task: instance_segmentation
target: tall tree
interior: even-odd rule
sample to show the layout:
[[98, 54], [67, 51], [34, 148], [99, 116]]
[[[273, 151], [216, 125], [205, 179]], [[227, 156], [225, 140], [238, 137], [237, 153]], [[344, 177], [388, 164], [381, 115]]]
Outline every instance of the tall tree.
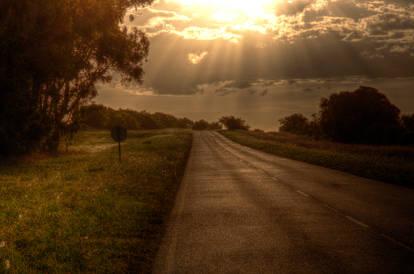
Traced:
[[111, 81], [110, 71], [118, 71], [122, 76], [122, 80], [141, 82], [143, 73], [142, 66], [149, 49], [149, 42], [144, 33], [136, 29], [121, 27], [127, 8], [149, 4], [152, 0], [3, 0], [0, 4], [0, 81], [1, 85], [0, 102], [0, 154], [27, 151], [35, 147], [41, 147], [46, 150], [57, 150], [60, 134], [73, 123], [80, 106], [96, 96], [95, 84], [99, 81]]
[[293, 114], [285, 117], [279, 120], [279, 121], [281, 125], [279, 129], [280, 131], [284, 132], [288, 132], [296, 134], [310, 134], [310, 124], [307, 118], [303, 115], [299, 113], [295, 113]]
[[343, 92], [331, 94], [329, 98], [322, 98], [320, 106], [321, 110], [320, 122], [324, 132], [334, 140], [344, 142], [352, 142], [356, 143], [360, 142], [369, 143], [386, 143], [395, 142], [398, 137], [396, 136], [400, 126], [399, 117], [400, 110], [390, 102], [386, 96], [374, 88], [362, 86], [353, 92]]

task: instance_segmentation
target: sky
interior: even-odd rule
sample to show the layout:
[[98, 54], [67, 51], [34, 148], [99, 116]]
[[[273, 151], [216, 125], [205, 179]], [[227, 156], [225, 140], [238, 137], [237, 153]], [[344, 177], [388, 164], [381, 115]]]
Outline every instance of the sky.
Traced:
[[356, 90], [361, 85], [374, 87], [387, 95], [389, 99], [405, 113], [414, 113], [414, 1], [409, 0], [238, 0], [158, 0], [148, 7], [128, 10], [124, 24], [130, 29], [137, 28], [145, 32], [150, 39], [150, 52], [144, 68], [145, 73], [143, 85], [131, 84], [125, 87], [118, 82], [98, 86], [99, 95], [94, 101], [116, 108], [126, 108], [167, 113], [196, 120], [203, 119], [214, 121], [225, 115], [233, 115], [243, 118], [253, 128], [275, 131], [278, 127], [278, 120], [293, 113], [302, 113], [308, 116], [319, 111], [320, 99], [336, 92]]

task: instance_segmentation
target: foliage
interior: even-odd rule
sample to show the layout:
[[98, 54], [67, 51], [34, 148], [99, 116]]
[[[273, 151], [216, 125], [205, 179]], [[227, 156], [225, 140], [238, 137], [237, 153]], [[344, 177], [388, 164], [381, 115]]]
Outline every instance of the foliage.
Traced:
[[414, 131], [414, 114], [410, 114], [412, 115], [402, 115], [401, 119], [402, 125], [403, 126], [405, 130], [410, 131]]
[[321, 126], [324, 132], [331, 138], [336, 141], [355, 143], [377, 143], [381, 144], [392, 143], [396, 143], [398, 139], [399, 121], [399, 116], [400, 110], [389, 101], [386, 96], [374, 88], [362, 86], [353, 92], [343, 92], [331, 94], [328, 98], [323, 98], [320, 105], [321, 109]]
[[410, 114], [412, 115], [402, 115], [401, 119], [401, 123], [403, 128], [403, 131], [401, 139], [401, 144], [412, 145], [414, 145], [414, 114]]
[[117, 70], [122, 76], [124, 81], [135, 81], [140, 82], [143, 74], [142, 65], [148, 53], [149, 45], [148, 40], [142, 31], [122, 29], [120, 27], [128, 6], [149, 4], [152, 0], [72, 0], [47, 0], [43, 1], [21, 0], [2, 0], [0, 5], [0, 82], [2, 86], [0, 96], [0, 154], [23, 153], [37, 147], [46, 150], [56, 150], [64, 127], [74, 122], [74, 118], [80, 106], [96, 95], [95, 82], [100, 81], [110, 81], [109, 70]]
[[120, 125], [130, 130], [143, 129], [179, 128], [192, 128], [193, 122], [187, 118], [177, 118], [171, 115], [158, 112], [153, 114], [143, 111], [139, 112], [134, 110], [124, 109], [115, 110], [104, 105], [90, 104], [92, 105], [83, 106], [80, 110], [80, 116], [79, 120], [82, 125], [98, 129], [109, 129], [116, 125]]
[[209, 125], [209, 129], [212, 130], [218, 130], [222, 129], [222, 124], [219, 122], [211, 122]]
[[194, 122], [194, 124], [192, 128], [194, 130], [207, 130], [209, 127], [209, 123], [206, 121], [202, 119], [201, 120]]
[[[151, 131], [152, 132], [131, 132], [123, 147], [123, 163], [119, 166], [114, 150], [108, 149], [94, 153], [72, 153], [44, 159], [28, 159], [24, 162], [0, 164], [0, 209], [0, 273], [151, 273], [152, 264], [161, 241], [164, 223], [173, 205], [176, 192], [182, 177], [191, 145], [191, 133], [187, 131], [169, 131], [168, 133]], [[75, 136], [75, 145], [95, 144], [91, 147], [113, 144], [107, 131], [80, 131], [79, 144]], [[4, 269], [6, 259], [9, 263], [9, 270]]]
[[192, 127], [193, 130], [215, 130], [220, 129], [222, 128], [220, 123], [216, 122], [212, 122], [210, 123], [202, 119], [201, 120], [194, 122], [193, 126]]
[[281, 125], [279, 129], [282, 132], [287, 132], [295, 134], [311, 136], [316, 139], [328, 139], [341, 142], [350, 143], [385, 144], [395, 144], [410, 145], [414, 144], [414, 114], [399, 116], [400, 110], [390, 102], [385, 95], [379, 92], [374, 88], [363, 86], [353, 92], [344, 92], [331, 94], [329, 98], [322, 98], [320, 105], [321, 109], [319, 114], [313, 114], [310, 122], [303, 114], [296, 113], [279, 120]]
[[241, 144], [269, 153], [284, 157], [306, 162], [348, 172], [357, 175], [396, 184], [414, 187], [414, 148], [410, 147], [396, 146], [377, 146], [367, 145], [347, 144], [325, 141], [316, 141], [306, 136], [284, 133], [264, 133], [248, 131], [222, 131], [221, 133], [230, 139]]
[[291, 133], [303, 135], [304, 134], [308, 134], [310, 130], [310, 125], [309, 121], [304, 115], [297, 113], [296, 113], [289, 116], [283, 118], [279, 120], [279, 121], [281, 125], [279, 129], [282, 132], [289, 132]]
[[246, 122], [240, 118], [237, 118], [233, 116], [224, 116], [218, 121], [221, 123], [229, 130], [238, 130], [236, 129], [244, 130], [248, 130], [250, 126], [246, 124]]

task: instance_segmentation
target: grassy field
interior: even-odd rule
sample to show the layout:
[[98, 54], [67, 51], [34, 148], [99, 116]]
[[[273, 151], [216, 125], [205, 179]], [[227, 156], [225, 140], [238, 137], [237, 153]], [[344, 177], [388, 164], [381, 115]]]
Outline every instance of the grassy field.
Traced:
[[41, 155], [35, 155], [18, 161], [0, 164], [0, 272], [21, 273], [115, 273], [146, 273], [151, 271], [152, 263], [160, 242], [164, 227], [163, 222], [167, 217], [173, 203], [178, 185], [181, 180], [192, 141], [191, 131], [131, 132], [122, 147], [123, 153], [122, 165], [118, 163], [117, 146], [113, 146], [108, 132], [98, 131], [80, 132], [69, 152], [54, 157]]
[[390, 146], [381, 146], [359, 145], [343, 144], [325, 141], [316, 141], [304, 136], [300, 136], [282, 133], [268, 133], [249, 131], [220, 131], [223, 135], [236, 142], [262, 151], [280, 156], [340, 170], [364, 177], [406, 186], [410, 187], [414, 187], [414, 147]]

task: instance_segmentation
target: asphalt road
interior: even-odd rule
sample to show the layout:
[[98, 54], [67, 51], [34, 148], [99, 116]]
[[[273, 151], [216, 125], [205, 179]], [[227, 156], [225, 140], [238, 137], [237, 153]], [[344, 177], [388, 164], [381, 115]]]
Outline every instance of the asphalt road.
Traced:
[[183, 181], [172, 213], [167, 231], [155, 263], [154, 273], [414, 273], [414, 190], [358, 177], [341, 172], [267, 154], [239, 145], [214, 132], [195, 132], [192, 151]]

